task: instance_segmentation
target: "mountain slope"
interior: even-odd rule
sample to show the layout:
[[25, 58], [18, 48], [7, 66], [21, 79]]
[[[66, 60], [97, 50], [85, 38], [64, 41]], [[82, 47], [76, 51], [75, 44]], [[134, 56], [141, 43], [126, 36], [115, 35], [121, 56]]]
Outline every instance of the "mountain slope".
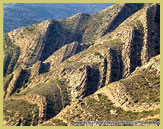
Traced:
[[[133, 74], [128, 77], [119, 81], [107, 85], [99, 90], [93, 94], [83, 99], [80, 99], [74, 102], [69, 106], [64, 109], [56, 116], [40, 125], [40, 126], [71, 125], [76, 125], [72, 122], [89, 121], [124, 121], [122, 120], [129, 121], [138, 121], [141, 119], [148, 120], [148, 117], [153, 116], [153, 120], [155, 119], [159, 119], [160, 115], [160, 103], [159, 105], [160, 97], [159, 74], [160, 70], [158, 67], [160, 63], [160, 55], [151, 59], [147, 64], [143, 66], [138, 68]], [[83, 123], [77, 123], [80, 125], [84, 125]]]
[[[56, 20], [48, 20], [41, 23], [30, 26], [17, 29], [5, 35], [4, 42], [4, 91], [4, 125], [71, 125], [76, 121], [93, 121], [97, 120], [102, 121], [118, 121], [122, 120], [131, 121], [146, 119], [153, 117], [159, 119], [159, 111], [160, 73], [159, 64], [160, 56], [160, 45], [159, 4], [116, 4], [96, 14], [88, 14], [80, 13], [66, 19]], [[29, 107], [37, 109], [38, 114], [34, 113], [27, 118], [28, 111], [24, 116], [22, 111], [11, 102], [17, 103], [23, 101], [25, 108]], [[19, 50], [17, 58], [10, 52], [17, 53], [17, 48]], [[20, 115], [13, 116], [12, 113]], [[6, 51], [11, 49], [11, 52]]]

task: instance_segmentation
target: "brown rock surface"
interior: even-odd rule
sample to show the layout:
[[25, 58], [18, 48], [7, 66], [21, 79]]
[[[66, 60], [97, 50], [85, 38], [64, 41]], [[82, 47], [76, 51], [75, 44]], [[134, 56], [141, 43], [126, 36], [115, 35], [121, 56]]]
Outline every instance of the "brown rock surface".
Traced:
[[[7, 34], [5, 42], [5, 50], [4, 59], [5, 63], [4, 70], [4, 101], [7, 109], [10, 98], [15, 98], [18, 103], [19, 100], [27, 105], [37, 105], [39, 112], [37, 123], [42, 123], [46, 125], [71, 125], [76, 121], [112, 121], [128, 120], [132, 121], [149, 118], [153, 115], [159, 116], [160, 100], [159, 94], [160, 88], [160, 48], [159, 11], [160, 5], [158, 4], [129, 4], [116, 4], [96, 14], [86, 14], [80, 13], [66, 19], [56, 20], [49, 20], [27, 27], [22, 27]], [[6, 49], [10, 48], [14, 53], [17, 47], [21, 49], [18, 58], [13, 58], [10, 53]], [[22, 119], [21, 114], [13, 125], [21, 124], [25, 117]], [[29, 125], [37, 125], [35, 122], [35, 116], [31, 116]], [[15, 111], [10, 111], [10, 114]], [[11, 42], [6, 42], [11, 40]]]

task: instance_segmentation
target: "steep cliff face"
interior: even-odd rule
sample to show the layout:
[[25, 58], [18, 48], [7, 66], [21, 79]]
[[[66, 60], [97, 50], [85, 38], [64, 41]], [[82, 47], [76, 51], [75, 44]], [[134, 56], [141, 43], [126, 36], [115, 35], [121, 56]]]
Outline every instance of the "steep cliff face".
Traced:
[[[95, 14], [87, 14], [79, 13], [67, 19], [61, 20], [48, 20], [39, 24], [17, 29], [7, 34], [4, 43], [5, 52], [4, 57], [4, 97], [5, 107], [7, 108], [7, 104], [11, 99], [14, 101], [23, 101], [26, 103], [35, 104], [38, 109], [37, 124], [48, 125], [71, 125], [76, 121], [92, 121], [96, 120], [103, 121], [117, 121], [121, 120], [132, 121], [143, 119], [156, 115], [159, 120], [159, 100], [160, 82], [159, 78], [160, 74], [159, 64], [160, 42], [159, 17], [160, 17], [159, 11], [160, 5], [158, 4], [129, 4], [116, 4], [111, 7]], [[4, 115], [5, 125], [10, 125], [10, 121], [15, 118], [8, 118], [8, 115]], [[18, 49], [20, 50], [17, 58], [10, 53]], [[31, 116], [29, 125], [32, 125], [33, 120]], [[28, 125], [20, 121], [20, 125]], [[17, 122], [11, 124], [17, 126]], [[19, 120], [21, 115], [15, 119]], [[13, 113], [12, 109], [10, 112]]]
[[[9, 38], [10, 38], [12, 42], [20, 48], [20, 54], [16, 64], [15, 65], [24, 67], [28, 67], [35, 63], [35, 62], [39, 60], [45, 45], [44, 39], [45, 41], [46, 39], [46, 32], [48, 28], [48, 27], [51, 22], [50, 20], [43, 22], [39, 24], [34, 25], [27, 27], [17, 29], [7, 34]], [[5, 45], [5, 42], [4, 43]]]

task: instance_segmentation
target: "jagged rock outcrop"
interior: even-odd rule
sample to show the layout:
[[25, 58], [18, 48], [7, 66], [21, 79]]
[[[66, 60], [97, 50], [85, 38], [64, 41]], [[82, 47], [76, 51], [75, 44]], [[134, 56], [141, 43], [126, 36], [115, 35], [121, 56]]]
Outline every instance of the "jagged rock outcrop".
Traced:
[[[72, 125], [76, 121], [122, 121], [120, 120], [133, 121], [149, 118], [153, 115], [159, 116], [160, 102], [159, 92], [160, 90], [160, 47], [159, 12], [160, 4], [116, 4], [111, 7], [95, 14], [86, 14], [80, 13], [69, 18], [58, 20], [48, 20], [39, 24], [21, 28], [7, 34], [11, 42], [9, 43], [17, 46], [8, 45], [5, 39], [5, 49], [9, 48], [13, 50], [18, 47], [20, 50], [19, 56], [14, 59], [13, 67], [11, 61], [8, 61], [11, 54], [5, 50], [4, 59], [5, 61], [4, 88], [5, 93], [4, 100], [7, 109], [8, 103], [10, 98], [16, 98], [15, 102], [22, 101], [28, 105], [37, 105], [40, 121], [38, 119], [35, 124], [29, 123], [27, 125], [36, 125], [43, 122], [43, 125]], [[23, 119], [19, 118], [17, 122], [19, 126]], [[13, 102], [9, 107], [14, 107]], [[12, 114], [14, 111], [10, 109]]]
[[37, 24], [31, 25], [33, 26], [19, 28], [15, 30], [8, 33], [9, 38], [10, 38], [13, 43], [20, 47], [21, 51], [18, 59], [17, 64], [21, 64], [27, 66], [29, 66], [39, 60], [43, 49], [44, 49], [45, 44], [44, 40], [46, 40], [46, 32], [48, 28], [51, 23], [50, 19], [39, 24]]
[[47, 105], [46, 98], [42, 96], [35, 94], [29, 94], [24, 97], [22, 99], [29, 102], [29, 103], [36, 104], [37, 104], [37, 105], [39, 109], [39, 121], [38, 122], [39, 124], [46, 120]]
[[[83, 120], [84, 121], [110, 121], [115, 120], [113, 121], [121, 120], [136, 121], [140, 119], [142, 117], [147, 120], [149, 118], [153, 116], [155, 116], [152, 118], [159, 119], [160, 108], [159, 97], [160, 99], [159, 92], [159, 75], [155, 74], [160, 72], [159, 67], [160, 56], [159, 55], [157, 56], [152, 58], [147, 64], [142, 66], [138, 68], [129, 76], [128, 77], [117, 82], [112, 83], [104, 87], [99, 90], [94, 94], [74, 102], [69, 106], [68, 106], [64, 109], [58, 115], [51, 119], [43, 123], [42, 125], [49, 125], [54, 124], [52, 125], [58, 124], [60, 123], [57, 123], [58, 118], [61, 122], [60, 125], [66, 124], [68, 125], [72, 125], [76, 124], [72, 122], [74, 122]], [[152, 90], [156, 90], [157, 94], [151, 94]], [[136, 97], [140, 97], [141, 98], [136, 101]], [[135, 92], [134, 95], [132, 93], [134, 90], [139, 92]], [[144, 92], [144, 94], [139, 93], [140, 92]], [[156, 79], [151, 79], [154, 77]], [[143, 72], [144, 74], [141, 73]], [[136, 77], [135, 79], [133, 78]], [[131, 89], [134, 88], [136, 89]]]
[[79, 43], [78, 42], [74, 42], [70, 44], [68, 44], [66, 45], [61, 48], [57, 51], [52, 54], [49, 58], [44, 61], [44, 63], [49, 63], [52, 68], [56, 66], [70, 57], [76, 54], [78, 46], [79, 46]]
[[101, 63], [101, 64], [99, 68], [100, 76], [100, 80], [99, 78], [100, 81], [99, 82], [98, 89], [104, 87], [106, 82], [107, 74], [108, 63], [106, 58], [105, 57]]
[[74, 92], [77, 92], [78, 93], [77, 98], [82, 98], [87, 96], [93, 93], [98, 89], [99, 77], [99, 71], [98, 69], [94, 69], [89, 66], [82, 66], [84, 67], [80, 69], [84, 71], [83, 72], [80, 79], [80, 84], [75, 87], [75, 91], [72, 90], [72, 91], [71, 95], [74, 96]]
[[29, 71], [21, 69], [20, 67], [19, 70], [18, 68], [15, 72], [14, 70], [12, 77], [13, 75], [12, 79], [9, 79], [8, 84], [6, 86], [6, 90], [4, 94], [4, 98], [8, 98], [9, 97], [15, 92], [28, 82], [30, 72], [29, 74]]
[[145, 29], [145, 33], [146, 31], [144, 38], [144, 46], [142, 52], [142, 58], [144, 58], [144, 60], [145, 60], [143, 64], [150, 60], [150, 58], [159, 54], [160, 54], [160, 34], [159, 36], [160, 30], [160, 22], [159, 18], [160, 12], [160, 5], [158, 4], [156, 4], [154, 5], [149, 8], [147, 8], [146, 17], [146, 26], [144, 27]]
[[[146, 6], [129, 17], [112, 32], [107, 34], [101, 38], [96, 41], [97, 44], [101, 44], [106, 43], [110, 41], [109, 39], [110, 39], [115, 42], [121, 42], [123, 43], [122, 48], [122, 58], [124, 66], [123, 71], [123, 76], [126, 77], [132, 72], [133, 72], [135, 68], [143, 64], [147, 63], [152, 56], [150, 55], [151, 53], [154, 57], [160, 53], [160, 49], [154, 49], [156, 48], [160, 48], [160, 40], [159, 42], [160, 37], [159, 37], [158, 33], [160, 33], [159, 21], [157, 16], [159, 15], [159, 4], [153, 4], [155, 5]], [[150, 21], [149, 19], [147, 19], [151, 16], [149, 15], [152, 14]], [[155, 30], [156, 33], [150, 34]], [[150, 40], [153, 36], [154, 40]], [[149, 14], [149, 10], [152, 12]], [[150, 51], [147, 50], [150, 49]], [[120, 41], [115, 41], [118, 40]], [[149, 52], [150, 54], [147, 53]]]
[[[142, 8], [143, 8], [144, 5], [139, 3], [135, 4], [122, 3], [118, 5], [122, 8], [121, 9], [111, 21], [111, 22], [108, 27], [105, 33], [106, 34], [107, 32], [111, 32], [116, 28], [127, 18]], [[128, 13], [125, 12], [127, 11]]]
[[[146, 64], [140, 67], [139, 67], [127, 78], [111, 84], [109, 86], [99, 90], [97, 93], [101, 93], [104, 92], [116, 106], [120, 106], [121, 107], [125, 110], [139, 111], [155, 109], [160, 107], [159, 100], [160, 96], [159, 95], [160, 83], [159, 85], [160, 67], [160, 55], [157, 56], [152, 58], [151, 59], [147, 64]], [[157, 95], [156, 96], [150, 93], [155, 89], [157, 93]], [[145, 98], [147, 99], [141, 100], [138, 98], [136, 97]], [[145, 92], [143, 93], [141, 95], [141, 92]], [[132, 89], [133, 87], [133, 91], [131, 91]], [[148, 87], [148, 88], [145, 87], [149, 86]], [[138, 90], [139, 92], [136, 91]], [[143, 102], [138, 102], [141, 101]]]
[[39, 75], [39, 71], [41, 63], [41, 61], [37, 61], [31, 68], [31, 78], [35, 77], [35, 76]]

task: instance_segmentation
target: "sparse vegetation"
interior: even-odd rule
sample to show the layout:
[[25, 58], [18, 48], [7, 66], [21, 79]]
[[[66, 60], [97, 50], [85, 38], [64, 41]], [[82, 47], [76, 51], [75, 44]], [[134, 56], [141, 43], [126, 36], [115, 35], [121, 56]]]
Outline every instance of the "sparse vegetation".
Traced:
[[[4, 103], [3, 112], [5, 117], [3, 118], [7, 120], [8, 118], [12, 120], [11, 122], [14, 122], [15, 125], [19, 123], [18, 122], [21, 118], [21, 122], [25, 125], [27, 126], [30, 125], [32, 122], [34, 126], [35, 125], [39, 124], [38, 123], [39, 117], [39, 111], [37, 105], [34, 105], [27, 102], [23, 100], [13, 100], [12, 99], [4, 101]], [[33, 116], [35, 116], [34, 118], [33, 120]]]
[[20, 48], [18, 47], [14, 44], [12, 42], [6, 33], [4, 36], [4, 42], [3, 40], [4, 46], [5, 55], [4, 62], [4, 76], [7, 74], [13, 73], [11, 72], [13, 71], [17, 61], [20, 54]]
[[123, 45], [123, 41], [122, 43], [121, 39], [117, 38], [119, 39], [114, 39], [109, 41], [109, 46], [108, 47], [115, 50], [121, 50]]
[[95, 56], [99, 56], [100, 58], [104, 58], [99, 52], [95, 52], [94, 54]]
[[57, 126], [66, 126], [68, 125], [61, 120], [59, 119], [52, 119], [51, 122], [55, 124]]
[[140, 22], [142, 21], [137, 20], [136, 22], [136, 26], [134, 26], [135, 31], [136, 30], [140, 30], [142, 33], [144, 30], [144, 28], [142, 23]]
[[[146, 7], [139, 11], [143, 6], [143, 4], [127, 4], [116, 4], [110, 8], [104, 10], [98, 13], [90, 14], [80, 13], [67, 19], [53, 20], [48, 20], [39, 24], [32, 25], [27, 27], [23, 27], [8, 34], [4, 34], [4, 124], [7, 125], [29, 125], [27, 126], [38, 125], [42, 121], [42, 126], [60, 126], [73, 125], [73, 122], [82, 121], [132, 121], [147, 120], [159, 121], [160, 107], [160, 57], [159, 53], [160, 49], [159, 40], [159, 17], [159, 10], [154, 3]], [[143, 30], [146, 25], [146, 31]]]
[[27, 26], [25, 29], [26, 33], [34, 33], [32, 32], [36, 31], [34, 25], [30, 26]]
[[160, 79], [157, 75], [156, 77], [156, 73], [154, 71], [152, 72], [142, 72], [138, 74], [132, 76], [128, 78], [121, 80], [119, 81], [122, 83], [126, 86], [127, 91], [129, 92], [133, 99], [133, 101], [141, 103], [144, 102], [151, 103], [160, 102]]
[[57, 114], [70, 102], [67, 90], [65, 83], [65, 81], [63, 80], [54, 80], [46, 84], [40, 84], [36, 86], [35, 86], [31, 89], [29, 89], [22, 93], [18, 94], [15, 95], [19, 96], [29, 94], [36, 94], [46, 97], [47, 103], [48, 104], [47, 107], [48, 111], [47, 112], [47, 117], [48, 119], [56, 115]]
[[[89, 119], [93, 121], [97, 120], [100, 121], [124, 121], [122, 120], [129, 121], [133, 121], [138, 120], [143, 117], [144, 118], [149, 117], [147, 116], [152, 116], [160, 113], [160, 109], [153, 110], [140, 112], [126, 111], [125, 112], [122, 108], [114, 106], [112, 102], [106, 96], [102, 94], [97, 94], [98, 98], [98, 100], [97, 100], [92, 96], [85, 98], [83, 101], [84, 105], [83, 103], [82, 108], [91, 114], [92, 115], [88, 116], [89, 117], [84, 119], [87, 120]], [[110, 110], [114, 110], [115, 112], [115, 114], [111, 114]], [[95, 117], [92, 117], [93, 116]]]

